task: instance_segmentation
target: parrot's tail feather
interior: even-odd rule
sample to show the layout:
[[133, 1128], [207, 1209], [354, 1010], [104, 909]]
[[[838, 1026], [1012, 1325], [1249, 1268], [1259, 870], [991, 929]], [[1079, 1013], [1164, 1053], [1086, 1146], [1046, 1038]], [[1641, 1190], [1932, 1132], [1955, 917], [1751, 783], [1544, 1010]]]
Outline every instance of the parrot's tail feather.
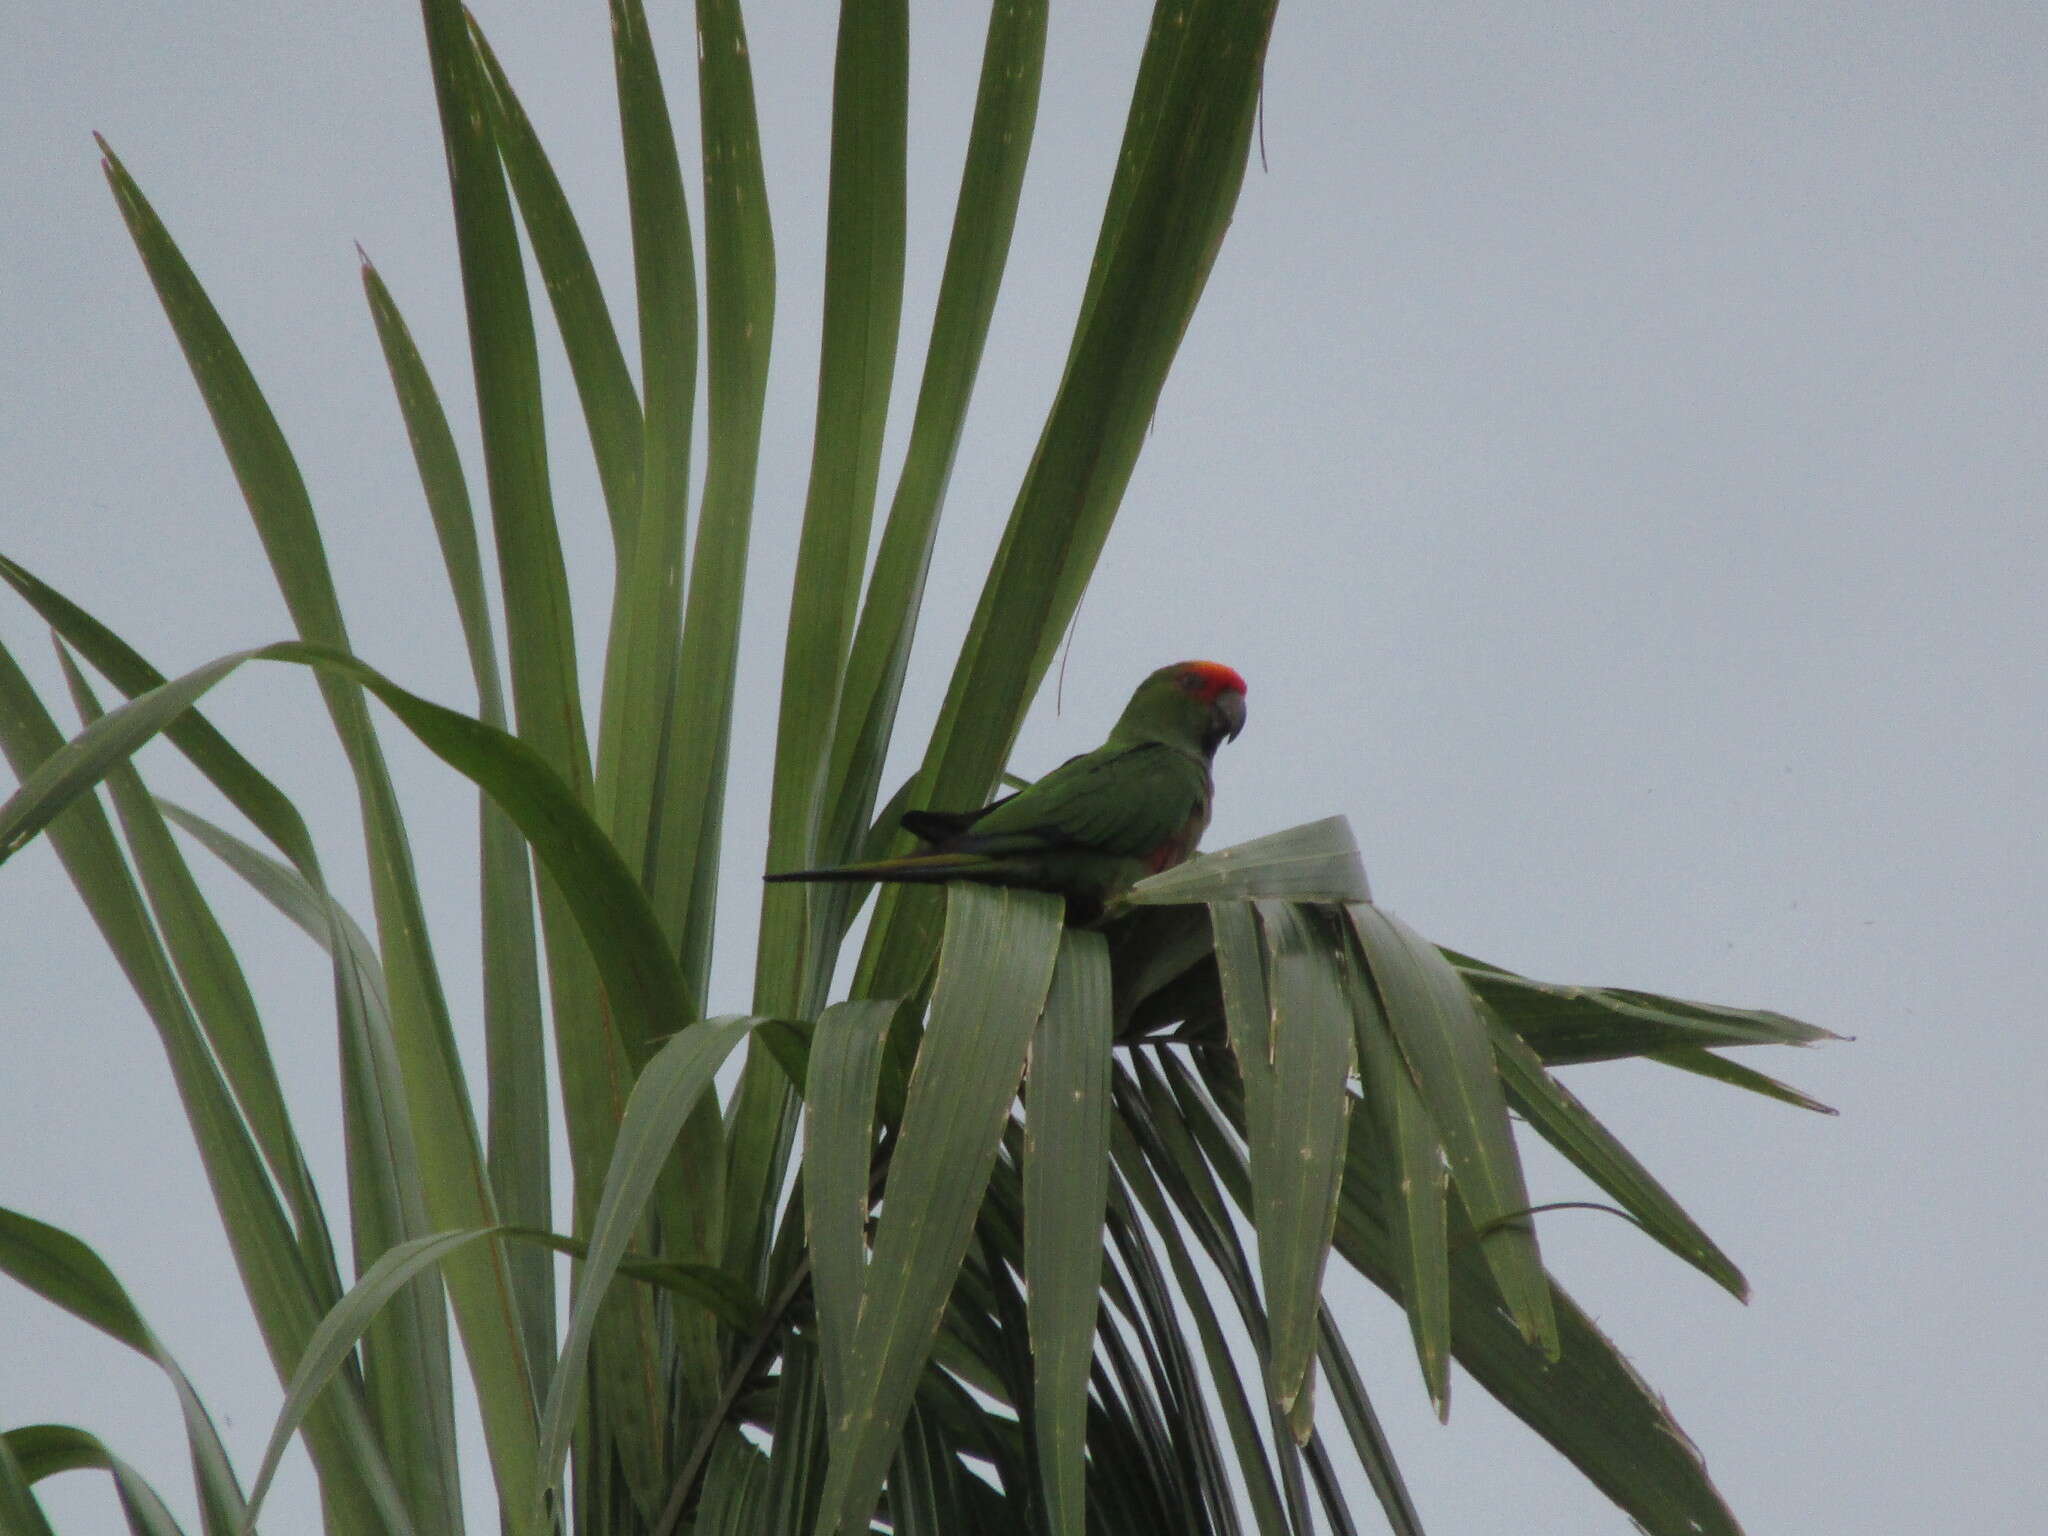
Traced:
[[766, 874], [763, 878], [768, 883], [797, 882], [865, 882], [936, 883], [963, 878], [971, 879], [988, 871], [990, 860], [978, 855], [932, 854], [815, 869]]

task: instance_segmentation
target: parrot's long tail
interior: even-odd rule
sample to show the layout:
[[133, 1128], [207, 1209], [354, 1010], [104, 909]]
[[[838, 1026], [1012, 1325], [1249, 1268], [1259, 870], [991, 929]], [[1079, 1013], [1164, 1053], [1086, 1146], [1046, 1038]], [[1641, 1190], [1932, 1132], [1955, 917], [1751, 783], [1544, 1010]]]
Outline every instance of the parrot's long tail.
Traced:
[[885, 882], [940, 883], [954, 879], [973, 879], [988, 875], [992, 861], [984, 855], [953, 853], [932, 853], [815, 869], [765, 874], [764, 880], [770, 883], [793, 882]]

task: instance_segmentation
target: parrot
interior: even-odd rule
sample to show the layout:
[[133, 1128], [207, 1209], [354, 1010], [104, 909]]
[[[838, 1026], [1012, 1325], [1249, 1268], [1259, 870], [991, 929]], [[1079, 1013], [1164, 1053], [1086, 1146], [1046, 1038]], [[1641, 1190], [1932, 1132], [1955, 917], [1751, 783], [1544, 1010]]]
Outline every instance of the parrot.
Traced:
[[1246, 720], [1244, 679], [1227, 665], [1188, 660], [1161, 668], [1142, 681], [1102, 745], [1068, 760], [1021, 790], [971, 811], [910, 810], [900, 820], [924, 845], [908, 855], [829, 867], [766, 874], [767, 882], [943, 882], [958, 880], [1046, 891], [1066, 898], [1069, 921], [1085, 924], [1101, 916], [1110, 902], [1141, 878], [1179, 864], [1194, 851], [1210, 819], [1213, 794], [1211, 763], [1221, 742], [1238, 737]]

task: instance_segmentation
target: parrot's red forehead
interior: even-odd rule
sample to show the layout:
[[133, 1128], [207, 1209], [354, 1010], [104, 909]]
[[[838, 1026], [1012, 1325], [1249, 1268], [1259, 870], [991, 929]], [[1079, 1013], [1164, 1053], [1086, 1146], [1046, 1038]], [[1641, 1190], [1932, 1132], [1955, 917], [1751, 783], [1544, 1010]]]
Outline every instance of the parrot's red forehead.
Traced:
[[1200, 685], [1199, 694], [1206, 700], [1212, 700], [1223, 693], [1232, 692], [1242, 695], [1247, 691], [1244, 679], [1233, 669], [1219, 663], [1204, 661], [1192, 661], [1181, 664], [1177, 669], [1183, 677], [1199, 680]]

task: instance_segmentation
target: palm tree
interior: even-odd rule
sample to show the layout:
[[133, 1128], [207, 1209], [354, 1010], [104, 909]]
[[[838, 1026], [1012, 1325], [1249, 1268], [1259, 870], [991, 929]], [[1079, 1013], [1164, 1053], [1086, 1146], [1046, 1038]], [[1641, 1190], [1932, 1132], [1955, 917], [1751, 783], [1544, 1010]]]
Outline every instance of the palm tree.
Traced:
[[[776, 302], [774, 250], [743, 23], [735, 0], [699, 0], [700, 241], [641, 4], [613, 0], [618, 99], [635, 255], [636, 380], [568, 202], [503, 68], [453, 0], [423, 0], [467, 302], [492, 560], [431, 373], [378, 272], [363, 275], [476, 675], [474, 715], [432, 704], [354, 657], [312, 507], [280, 427], [200, 281], [111, 147], [107, 176], [242, 487], [299, 637], [168, 678], [110, 628], [11, 560], [0, 573], [56, 633], [81, 730], [69, 743], [12, 658], [0, 650], [0, 741], [23, 784], [0, 812], [0, 859], [47, 832], [161, 1037], [258, 1324], [288, 1394], [267, 1458], [247, 1484], [137, 1305], [84, 1243], [27, 1215], [0, 1212], [0, 1268], [158, 1362], [179, 1385], [205, 1529], [244, 1529], [289, 1438], [304, 1437], [331, 1531], [460, 1531], [452, 1314], [507, 1531], [1022, 1532], [1347, 1531], [1364, 1488], [1396, 1531], [1422, 1528], [1321, 1284], [1332, 1252], [1406, 1308], [1427, 1392], [1445, 1414], [1453, 1358], [1654, 1533], [1737, 1529], [1662, 1403], [1544, 1271], [1509, 1114], [1557, 1146], [1653, 1238], [1739, 1296], [1737, 1269], [1547, 1069], [1632, 1055], [1805, 1103], [1718, 1049], [1823, 1036], [1783, 1016], [1533, 981], [1433, 945], [1372, 901], [1347, 826], [1335, 816], [1190, 862], [1142, 884], [1099, 925], [1067, 928], [1053, 898], [977, 887], [884, 891], [864, 928], [854, 888], [765, 887], [750, 1011], [707, 1017], [734, 712], [734, 667]], [[1021, 720], [1087, 584], [1243, 178], [1273, 5], [1187, 0], [1156, 12], [1068, 361], [918, 771], [885, 801], [883, 778], [934, 536], [1001, 279], [1039, 96], [1045, 6], [994, 5], [948, 254], [904, 460], [878, 536], [874, 523], [902, 292], [908, 41], [902, 4], [848, 0], [839, 15], [816, 439], [787, 631], [766, 868], [837, 862], [890, 848], [905, 804], [974, 805], [997, 788]], [[220, 861], [304, 928], [330, 955], [348, 1149], [348, 1261], [309, 1173], [233, 946], [187, 866], [188, 846]], [[479, 789], [486, 1104], [471, 1103], [371, 699]], [[375, 908], [365, 926], [335, 899], [298, 808], [195, 708], [207, 690], [253, 659], [310, 669], [355, 777]], [[612, 540], [615, 583], [595, 707], [583, 700], [546, 453], [522, 228], [571, 366]], [[107, 1466], [135, 1530], [177, 1529], [148, 1483], [81, 1429], [16, 1428], [0, 1454], [0, 1510], [39, 1530], [34, 1483], [63, 1467]], [[166, 735], [255, 833], [152, 796], [128, 758]], [[551, 1232], [555, 1114], [567, 1135], [570, 1233]], [[701, 496], [690, 506], [700, 336], [706, 391]], [[566, 1324], [557, 1321], [557, 1255], [572, 1259]], [[127, 700], [104, 711], [81, 661]]]

